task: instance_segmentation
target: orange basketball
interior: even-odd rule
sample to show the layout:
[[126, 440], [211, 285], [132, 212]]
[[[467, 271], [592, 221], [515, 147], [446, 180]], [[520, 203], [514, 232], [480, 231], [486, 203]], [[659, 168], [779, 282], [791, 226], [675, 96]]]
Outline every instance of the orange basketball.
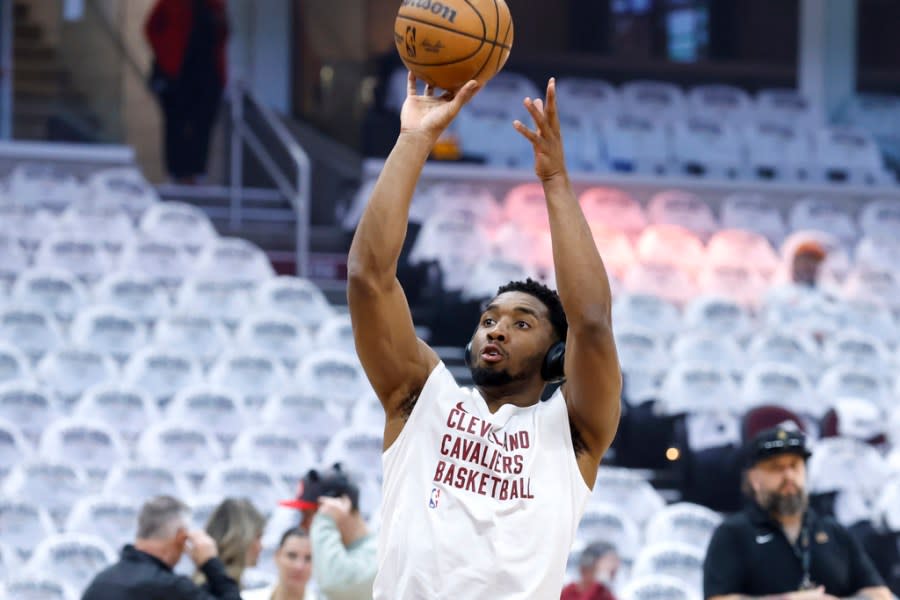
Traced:
[[483, 84], [502, 69], [510, 53], [513, 39], [513, 25], [509, 9], [504, 0], [403, 0], [394, 27], [395, 44], [402, 60], [417, 78], [442, 89], [455, 91], [472, 79], [477, 79]]

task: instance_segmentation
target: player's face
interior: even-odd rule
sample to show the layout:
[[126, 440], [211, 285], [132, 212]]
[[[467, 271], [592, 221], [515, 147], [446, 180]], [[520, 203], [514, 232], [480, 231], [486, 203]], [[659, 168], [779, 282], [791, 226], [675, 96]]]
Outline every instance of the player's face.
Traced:
[[806, 501], [805, 476], [806, 472], [804, 459], [798, 455], [784, 454], [760, 461], [748, 473], [750, 483], [759, 504], [768, 511], [784, 515], [796, 514], [805, 509]]
[[535, 297], [522, 292], [506, 292], [493, 299], [482, 314], [480, 321], [472, 342], [472, 372], [475, 383], [480, 386], [496, 386], [527, 379], [539, 373], [544, 355], [555, 339], [547, 307]]

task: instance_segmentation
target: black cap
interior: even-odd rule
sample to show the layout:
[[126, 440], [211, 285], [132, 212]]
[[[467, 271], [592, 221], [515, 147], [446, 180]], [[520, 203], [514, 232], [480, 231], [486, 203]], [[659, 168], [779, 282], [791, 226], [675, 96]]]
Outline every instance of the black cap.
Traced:
[[342, 470], [340, 464], [335, 464], [332, 468], [321, 472], [315, 469], [309, 470], [299, 483], [296, 499], [280, 501], [278, 505], [299, 510], [316, 510], [318, 506], [318, 498], [323, 497], [333, 497], [348, 496], [354, 509], [358, 507], [359, 495], [358, 487], [354, 484]]
[[762, 460], [782, 454], [795, 454], [806, 459], [810, 457], [811, 453], [807, 446], [807, 439], [804, 433], [797, 429], [792, 423], [787, 425], [780, 425], [764, 430], [754, 437], [745, 449], [746, 457], [746, 466], [750, 468]]

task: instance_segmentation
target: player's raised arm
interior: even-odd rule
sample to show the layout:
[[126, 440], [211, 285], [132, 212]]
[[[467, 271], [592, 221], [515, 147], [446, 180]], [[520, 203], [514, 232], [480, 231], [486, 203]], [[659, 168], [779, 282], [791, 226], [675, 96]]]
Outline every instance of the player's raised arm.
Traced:
[[406, 233], [410, 205], [420, 173], [435, 142], [463, 106], [477, 91], [477, 83], [471, 82], [454, 95], [446, 94], [437, 98], [429, 87], [423, 95], [417, 95], [415, 78], [410, 73], [408, 95], [401, 112], [401, 133], [381, 172], [354, 236], [348, 258], [348, 300], [357, 351], [367, 375], [385, 409], [388, 421], [385, 438], [387, 448], [402, 428], [403, 416], [400, 409], [409, 401], [416, 398], [431, 371], [438, 362], [438, 356], [416, 336], [406, 297], [396, 277], [397, 264]]
[[535, 171], [542, 182], [548, 207], [554, 264], [558, 290], [569, 324], [566, 343], [565, 366], [566, 381], [563, 387], [571, 421], [587, 447], [587, 452], [578, 456], [581, 470], [588, 484], [594, 485], [597, 465], [614, 438], [620, 415], [621, 377], [611, 323], [611, 293], [607, 274], [588, 225], [575, 196], [566, 169], [556, 102], [555, 80], [551, 79], [547, 87], [546, 101], [526, 99], [525, 104], [534, 121], [536, 130], [531, 130], [517, 120], [513, 126], [532, 143], [535, 156]]

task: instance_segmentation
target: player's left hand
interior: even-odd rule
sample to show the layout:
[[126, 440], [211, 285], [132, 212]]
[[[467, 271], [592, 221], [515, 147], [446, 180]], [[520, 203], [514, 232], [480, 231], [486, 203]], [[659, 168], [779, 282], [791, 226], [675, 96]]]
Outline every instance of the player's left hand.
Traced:
[[513, 124], [516, 130], [531, 142], [534, 151], [536, 175], [543, 181], [565, 174], [566, 170], [562, 138], [557, 109], [556, 97], [555, 78], [551, 78], [548, 83], [545, 102], [540, 99], [533, 100], [529, 98], [524, 99], [524, 105], [532, 117], [536, 128], [533, 132], [520, 121], [516, 120]]
[[346, 495], [339, 497], [319, 497], [319, 506], [317, 514], [330, 516], [335, 522], [339, 524], [349, 516], [352, 509], [352, 504], [350, 498]]

